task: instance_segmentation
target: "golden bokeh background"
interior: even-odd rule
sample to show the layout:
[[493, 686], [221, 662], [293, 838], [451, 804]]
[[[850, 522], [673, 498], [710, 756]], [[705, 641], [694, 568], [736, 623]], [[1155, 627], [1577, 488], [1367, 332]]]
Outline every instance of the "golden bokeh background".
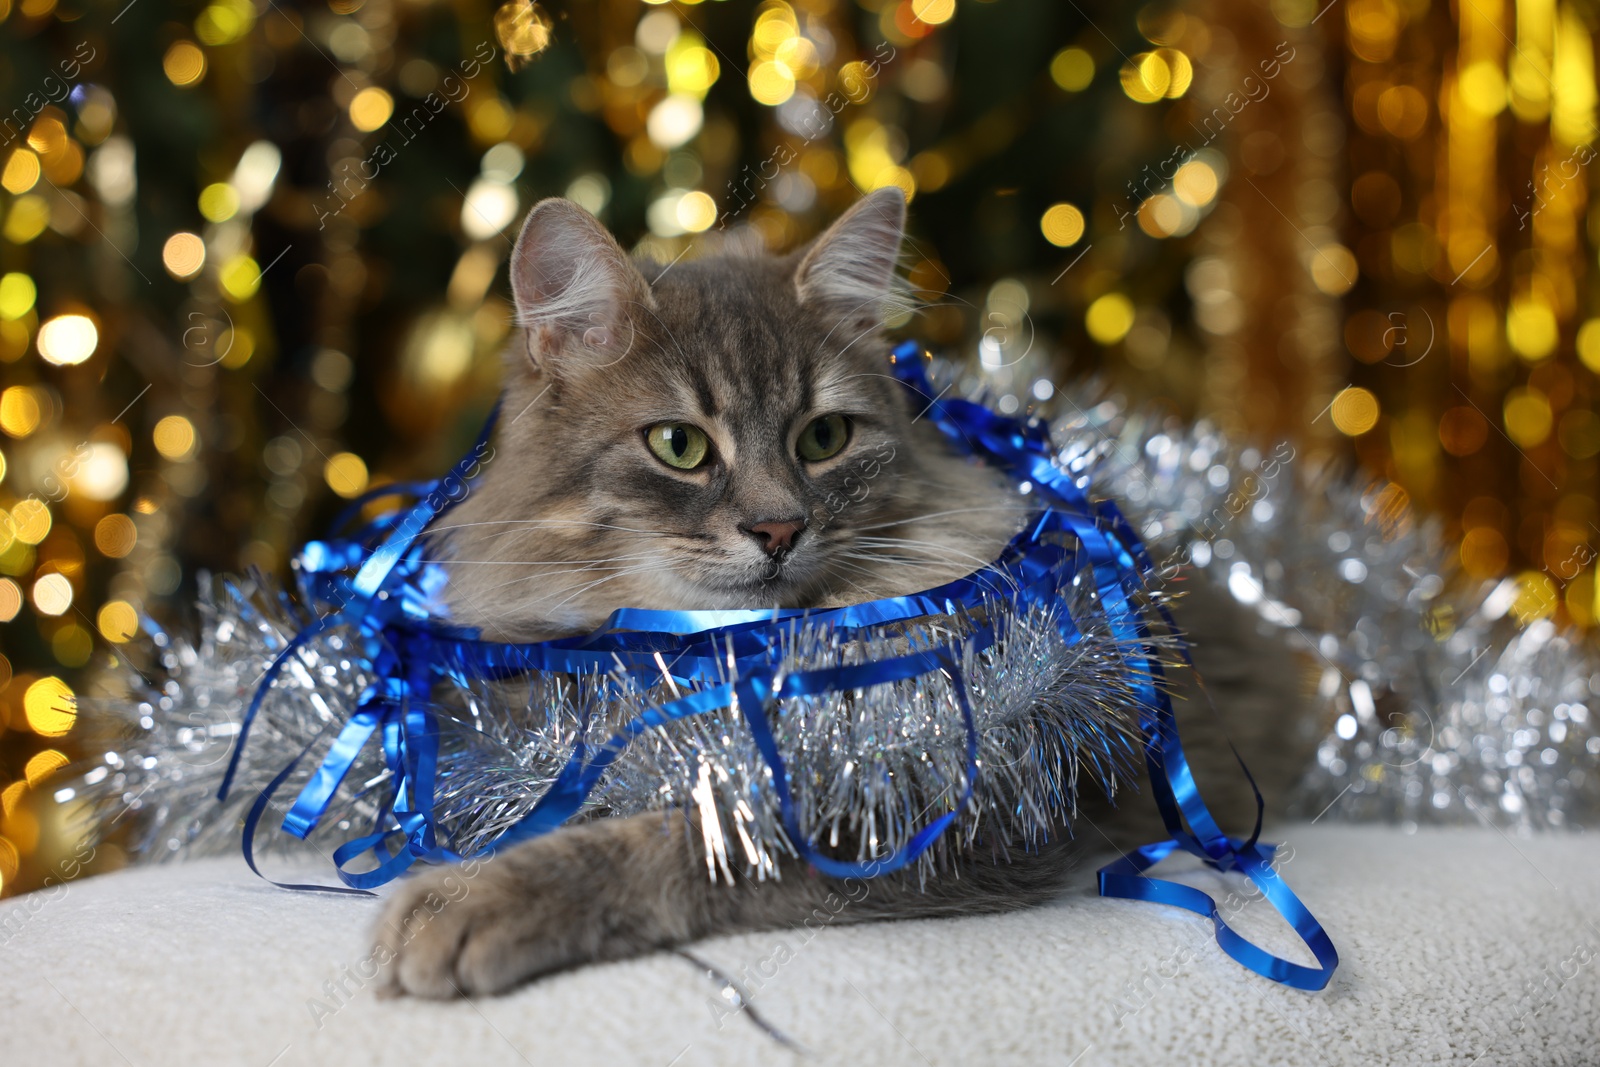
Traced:
[[[538, 197], [564, 194], [598, 214], [627, 244], [667, 261], [747, 228], [777, 252], [800, 245], [864, 190], [896, 184], [913, 200], [904, 270], [924, 307], [894, 327], [974, 363], [1007, 412], [1054, 399], [1062, 382], [1087, 376], [1184, 421], [1204, 416], [1241, 439], [1293, 438], [1309, 457], [1358, 460], [1362, 476], [1393, 482], [1372, 505], [1396, 517], [1407, 503], [1442, 526], [1468, 581], [1519, 576], [1518, 615], [1597, 625], [1600, 302], [1594, 283], [1600, 216], [1588, 189], [1597, 99], [1595, 5], [1575, 0], [1199, 0], [1126, 5], [1108, 0], [551, 0], [285, 0], [0, 0], [0, 894], [44, 885], [73, 851], [51, 775], [93, 757], [74, 701], [108, 660], [140, 660], [143, 618], [182, 626], [202, 574], [257, 568], [282, 575], [294, 549], [365, 489], [440, 472], [471, 440], [491, 404], [511, 316], [502, 268], [519, 218]], [[123, 862], [115, 843], [97, 850], [93, 870]]]

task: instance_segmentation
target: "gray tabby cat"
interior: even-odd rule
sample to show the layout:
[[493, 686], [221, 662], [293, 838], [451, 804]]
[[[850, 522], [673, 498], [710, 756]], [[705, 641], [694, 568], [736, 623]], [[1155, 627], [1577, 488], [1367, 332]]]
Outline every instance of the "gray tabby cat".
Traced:
[[[892, 188], [867, 195], [810, 246], [786, 257], [718, 255], [664, 267], [631, 260], [594, 217], [567, 200], [549, 199], [532, 209], [510, 266], [520, 330], [509, 350], [496, 459], [449, 520], [445, 541], [451, 615], [494, 639], [528, 641], [590, 631], [621, 606], [672, 609], [831, 606], [914, 592], [954, 579], [990, 562], [1021, 526], [1028, 507], [1003, 476], [951, 451], [886, 371], [889, 344], [879, 329], [903, 235], [905, 200]], [[716, 934], [795, 926], [821, 907], [845, 921], [961, 914], [1019, 908], [1060, 894], [1069, 871], [1112, 845], [1162, 837], [1151, 802], [1137, 795], [1118, 813], [1086, 796], [1076, 846], [1064, 827], [1053, 844], [1029, 852], [996, 842], [925, 883], [906, 873], [846, 885], [793, 865], [776, 881], [714, 884], [693, 844], [700, 836], [691, 813], [598, 819], [516, 846], [465, 871], [440, 867], [406, 880], [389, 899], [377, 936], [390, 991], [437, 997], [493, 993], [559, 968], [628, 957]], [[1204, 616], [1195, 659], [1244, 754], [1271, 752], [1255, 769], [1300, 767], [1284, 750], [1296, 695], [1294, 673], [1281, 652], [1270, 652], [1226, 600], [1201, 589], [1188, 612]], [[1190, 753], [1215, 811], [1239, 825], [1254, 813], [1215, 721], [1191, 726]], [[1271, 799], [1287, 786], [1287, 771], [1261, 783]]]

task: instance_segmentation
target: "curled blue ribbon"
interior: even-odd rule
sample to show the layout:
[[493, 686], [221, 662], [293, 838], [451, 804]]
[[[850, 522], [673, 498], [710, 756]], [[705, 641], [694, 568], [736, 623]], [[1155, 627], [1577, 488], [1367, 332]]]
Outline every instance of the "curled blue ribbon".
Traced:
[[[1138, 537], [1112, 501], [1089, 501], [1081, 478], [1061, 468], [1042, 420], [1006, 418], [975, 402], [933, 394], [918, 345], [907, 341], [892, 355], [894, 377], [926, 403], [922, 414], [960, 449], [982, 457], [1036, 490], [1042, 513], [991, 565], [933, 590], [828, 610], [674, 611], [619, 609], [593, 634], [528, 644], [490, 642], [438, 618], [434, 608], [446, 577], [441, 567], [423, 561], [420, 538], [429, 523], [453, 503], [446, 487], [470, 484], [496, 421], [492, 415], [474, 451], [438, 482], [385, 487], [352, 504], [340, 521], [348, 523], [369, 500], [403, 493], [421, 498], [410, 507], [383, 515], [349, 535], [308, 543], [296, 559], [300, 602], [316, 611], [271, 662], [244, 715], [218, 797], [226, 798], [253, 721], [280, 671], [307, 643], [336, 626], [354, 627], [365, 647], [364, 664], [373, 678], [286, 815], [281, 828], [302, 839], [315, 829], [363, 748], [378, 738], [393, 783], [371, 832], [339, 845], [332, 854], [337, 874], [346, 887], [291, 885], [285, 888], [365, 892], [398, 877], [417, 861], [446, 862], [464, 858], [442, 843], [433, 810], [438, 764], [438, 726], [428, 704], [435, 683], [508, 678], [533, 671], [607, 675], [648, 686], [660, 678], [659, 655], [670, 652], [669, 675], [676, 684], [703, 687], [642, 713], [600, 746], [579, 741], [553, 783], [522, 818], [474, 855], [482, 856], [555, 829], [576, 814], [635, 736], [674, 720], [732, 706], [743, 717], [769, 770], [784, 829], [801, 858], [829, 877], [872, 877], [900, 869], [924, 854], [970, 804], [978, 774], [978, 735], [960, 663], [995, 641], [991, 626], [977, 626], [962, 640], [865, 664], [782, 674], [777, 670], [780, 637], [794, 620], [832, 628], [845, 637], [890, 623], [967, 612], [999, 597], [1022, 605], [1062, 606], [1064, 590], [1086, 569], [1112, 631], [1129, 654], [1154, 796], [1171, 839], [1142, 847], [1098, 872], [1101, 895], [1162, 902], [1210, 916], [1223, 951], [1254, 972], [1299, 989], [1321, 989], [1337, 967], [1337, 955], [1325, 932], [1271, 867], [1272, 846], [1258, 843], [1261, 816], [1248, 840], [1225, 836], [1199, 796], [1182, 747], [1149, 624], [1144, 582], [1152, 567]], [[935, 672], [945, 675], [963, 718], [967, 761], [957, 801], [888, 855], [864, 862], [843, 862], [821, 853], [799, 822], [789, 774], [771, 722], [784, 700], [912, 679]], [[1229, 928], [1209, 896], [1190, 887], [1145, 876], [1146, 870], [1180, 847], [1221, 871], [1239, 871], [1256, 883], [1312, 950], [1320, 966], [1313, 969], [1270, 955]], [[310, 744], [257, 797], [245, 819], [243, 849], [254, 871], [253, 838], [273, 794], [296, 770]], [[1078, 625], [1064, 608], [1053, 613], [1065, 641], [1079, 639]], [[372, 866], [351, 870], [365, 856]]]

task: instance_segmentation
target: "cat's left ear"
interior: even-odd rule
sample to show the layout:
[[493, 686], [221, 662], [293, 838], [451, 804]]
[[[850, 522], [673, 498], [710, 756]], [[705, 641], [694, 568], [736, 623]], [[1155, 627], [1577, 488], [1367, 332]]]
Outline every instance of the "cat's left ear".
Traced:
[[796, 272], [795, 282], [801, 302], [810, 305], [827, 305], [842, 314], [868, 322], [879, 322], [885, 305], [894, 295], [894, 272], [904, 234], [906, 203], [903, 193], [892, 185], [872, 192], [852, 206], [821, 235], [803, 257]]
[[632, 340], [628, 311], [633, 305], [654, 306], [648, 284], [606, 228], [582, 207], [568, 200], [553, 198], [539, 202], [530, 212], [512, 253], [511, 276], [518, 323], [528, 330], [529, 355], [537, 363], [553, 362], [574, 368], [609, 364], [627, 352]]

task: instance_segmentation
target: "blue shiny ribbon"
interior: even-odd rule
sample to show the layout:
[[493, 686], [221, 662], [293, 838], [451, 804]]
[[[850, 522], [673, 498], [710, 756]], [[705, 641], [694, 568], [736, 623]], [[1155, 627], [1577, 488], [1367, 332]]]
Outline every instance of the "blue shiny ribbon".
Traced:
[[[1088, 500], [1085, 477], [1062, 469], [1042, 420], [1006, 418], [977, 403], [933, 394], [918, 345], [908, 341], [892, 353], [893, 374], [926, 404], [920, 414], [965, 452], [982, 456], [1037, 493], [1041, 514], [991, 565], [933, 590], [827, 610], [674, 611], [619, 609], [593, 634], [527, 644], [490, 642], [439, 617], [444, 570], [423, 560], [421, 534], [475, 478], [495, 421], [492, 415], [474, 451], [438, 482], [385, 487], [350, 505], [341, 526], [377, 497], [415, 495], [418, 503], [379, 516], [350, 534], [308, 543], [295, 561], [302, 626], [271, 662], [248, 706], [218, 797], [226, 798], [253, 721], [279, 672], [303, 647], [337, 626], [353, 628], [372, 679], [284, 818], [281, 828], [302, 839], [314, 831], [365, 746], [378, 739], [391, 780], [371, 832], [337, 846], [332, 857], [343, 887], [290, 885], [285, 888], [364, 893], [403, 874], [413, 863], [463, 859], [442, 842], [433, 809], [438, 766], [438, 725], [428, 703], [434, 684], [510, 678], [537, 670], [585, 675], [651, 688], [660, 678], [663, 653], [673, 683], [697, 690], [644, 712], [599, 746], [579, 741], [555, 780], [522, 818], [474, 855], [481, 856], [551, 831], [575, 815], [636, 736], [675, 720], [732, 707], [746, 721], [771, 777], [785, 831], [801, 858], [829, 877], [872, 877], [903, 868], [925, 852], [966, 811], [978, 779], [978, 734], [960, 664], [995, 641], [991, 626], [976, 626], [964, 639], [865, 664], [780, 674], [780, 640], [798, 624], [830, 627], [843, 638], [905, 620], [963, 614], [994, 600], [1051, 607], [1063, 640], [1075, 642], [1081, 633], [1065, 606], [1064, 593], [1085, 570], [1095, 583], [1097, 602], [1127, 655], [1139, 702], [1146, 760], [1156, 801], [1172, 839], [1146, 846], [1100, 871], [1101, 894], [1168, 903], [1211, 916], [1222, 949], [1255, 972], [1300, 989], [1322, 988], [1338, 961], [1326, 934], [1269, 865], [1273, 846], [1257, 843], [1260, 826], [1244, 841], [1224, 836], [1199, 797], [1181, 745], [1149, 624], [1144, 582], [1152, 567], [1138, 538], [1113, 502]], [[946, 678], [963, 719], [967, 759], [955, 804], [915, 832], [905, 846], [872, 861], [844, 862], [821, 853], [799, 822], [790, 776], [772, 725], [782, 701], [924, 677], [939, 672]], [[1205, 893], [1143, 873], [1179, 847], [1219, 870], [1237, 870], [1251, 878], [1312, 949], [1322, 969], [1307, 968], [1272, 956], [1232, 932]], [[243, 849], [254, 871], [253, 839], [271, 799], [319, 739], [315, 738], [257, 797], [245, 819]]]

